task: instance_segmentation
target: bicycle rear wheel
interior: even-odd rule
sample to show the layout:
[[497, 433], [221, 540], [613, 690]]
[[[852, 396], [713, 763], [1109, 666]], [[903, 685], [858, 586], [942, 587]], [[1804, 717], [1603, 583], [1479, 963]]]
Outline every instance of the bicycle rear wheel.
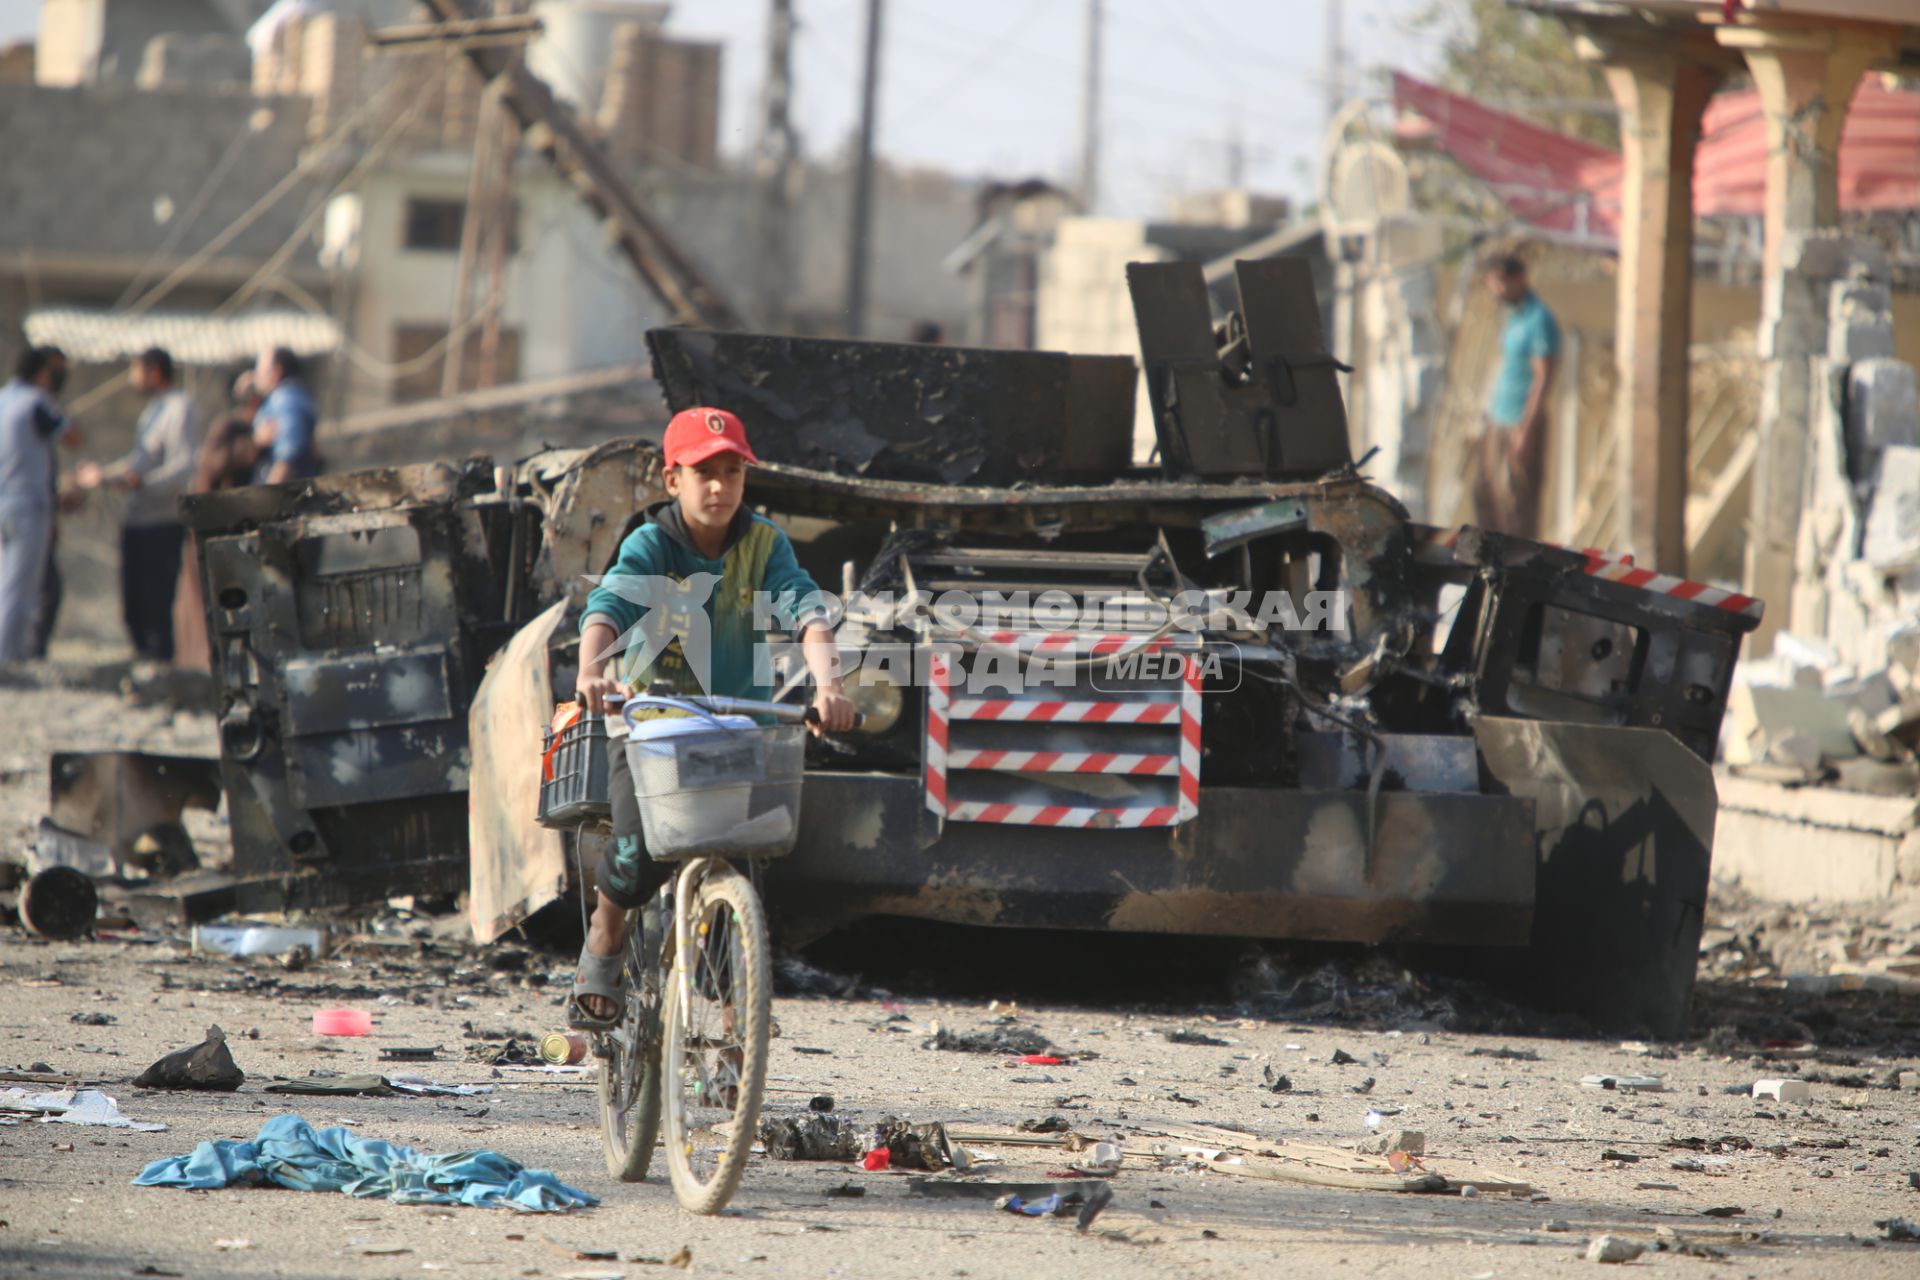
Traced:
[[765, 1080], [771, 1012], [771, 979], [768, 936], [762, 906], [751, 884], [725, 863], [712, 864], [693, 893], [688, 925], [692, 938], [690, 972], [666, 974], [663, 1057], [664, 1115], [668, 1169], [677, 1198], [691, 1213], [717, 1214], [737, 1188], [754, 1142]]
[[605, 1034], [598, 1083], [603, 1148], [609, 1173], [625, 1182], [644, 1180], [658, 1137], [662, 1105], [660, 1058], [659, 929], [648, 930], [645, 920], [650, 907], [635, 913], [624, 947], [624, 977], [621, 1022]]

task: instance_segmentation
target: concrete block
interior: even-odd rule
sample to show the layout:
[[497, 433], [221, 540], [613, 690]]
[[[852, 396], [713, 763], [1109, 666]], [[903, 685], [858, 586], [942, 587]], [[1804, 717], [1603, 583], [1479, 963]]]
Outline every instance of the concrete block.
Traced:
[[1712, 870], [1715, 877], [1768, 900], [1803, 904], [1810, 901], [1853, 902], [1884, 897], [1900, 882], [1900, 850], [1917, 825], [1915, 796], [1885, 797], [1825, 788], [1791, 787], [1723, 774], [1716, 778], [1720, 804], [1716, 821]]
[[1920, 446], [1887, 446], [1881, 455], [1866, 524], [1864, 558], [1877, 569], [1898, 570], [1920, 565]]
[[1841, 364], [1867, 359], [1890, 357], [1894, 354], [1894, 342], [1891, 291], [1886, 285], [1874, 280], [1855, 277], [1836, 283], [1829, 294], [1828, 358]]
[[1790, 1079], [1757, 1080], [1752, 1087], [1752, 1098], [1768, 1098], [1787, 1103], [1806, 1102], [1812, 1099], [1812, 1086], [1805, 1081]]
[[1850, 473], [1857, 482], [1875, 477], [1885, 448], [1920, 444], [1920, 382], [1912, 365], [1893, 358], [1870, 358], [1853, 362], [1847, 369], [1844, 393], [1846, 438]]
[[1393, 1130], [1359, 1141], [1356, 1145], [1356, 1150], [1364, 1154], [1385, 1154], [1393, 1152], [1402, 1152], [1412, 1155], [1423, 1155], [1425, 1151], [1425, 1136], [1423, 1131], [1409, 1130]]
[[1904, 886], [1920, 886], [1920, 831], [1906, 833], [1895, 851], [1895, 864], [1897, 879]]

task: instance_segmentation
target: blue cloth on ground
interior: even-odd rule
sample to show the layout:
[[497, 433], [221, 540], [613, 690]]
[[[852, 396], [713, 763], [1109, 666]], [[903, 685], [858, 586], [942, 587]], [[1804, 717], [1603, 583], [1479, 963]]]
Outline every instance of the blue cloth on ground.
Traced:
[[133, 1185], [212, 1189], [233, 1185], [270, 1183], [297, 1190], [337, 1190], [356, 1197], [384, 1197], [400, 1203], [507, 1207], [526, 1212], [564, 1211], [598, 1204], [598, 1198], [560, 1183], [551, 1173], [529, 1169], [489, 1149], [428, 1156], [382, 1140], [357, 1137], [344, 1127], [316, 1130], [298, 1114], [284, 1114], [265, 1122], [255, 1140], [203, 1142], [190, 1154], [150, 1162]]

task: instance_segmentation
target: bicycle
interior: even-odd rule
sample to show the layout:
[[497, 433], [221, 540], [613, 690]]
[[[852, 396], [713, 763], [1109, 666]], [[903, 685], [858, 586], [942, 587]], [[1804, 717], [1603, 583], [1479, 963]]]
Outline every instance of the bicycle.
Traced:
[[[663, 1126], [670, 1182], [682, 1207], [699, 1214], [719, 1213], [737, 1189], [755, 1140], [771, 1034], [771, 960], [765, 914], [751, 879], [732, 867], [730, 857], [763, 858], [789, 852], [797, 834], [804, 729], [818, 718], [810, 707], [734, 698], [651, 693], [622, 708], [631, 733], [635, 706], [667, 706], [706, 720], [659, 740], [664, 744], [634, 773], [651, 857], [679, 860], [677, 872], [648, 905], [632, 915], [623, 951], [625, 979], [619, 1023], [590, 1035], [601, 1062], [599, 1085], [602, 1135], [609, 1173], [627, 1182], [644, 1179]], [[714, 820], [704, 800], [670, 807], [668, 797], [716, 796], [723, 791], [740, 819], [720, 834], [697, 838]], [[723, 717], [765, 716], [776, 724], [744, 726]]]

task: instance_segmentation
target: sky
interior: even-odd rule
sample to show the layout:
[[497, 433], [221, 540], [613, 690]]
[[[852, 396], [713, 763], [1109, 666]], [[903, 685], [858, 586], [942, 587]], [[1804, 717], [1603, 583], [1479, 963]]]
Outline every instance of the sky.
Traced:
[[[1245, 186], [1311, 199], [1326, 114], [1325, 6], [1339, 2], [1351, 68], [1350, 92], [1371, 84], [1364, 73], [1385, 66], [1429, 70], [1437, 57], [1439, 33], [1414, 29], [1413, 19], [1434, 4], [1427, 0], [1105, 0], [1102, 196], [1097, 212], [1133, 216], [1157, 215], [1174, 192], [1224, 186], [1236, 137], [1243, 157]], [[886, 0], [878, 139], [879, 154], [897, 164], [935, 167], [969, 177], [1070, 179], [1075, 172], [1086, 0]], [[831, 158], [849, 149], [857, 114], [865, 0], [792, 0], [801, 25], [794, 53], [796, 117], [806, 155]], [[721, 147], [734, 154], [751, 149], [755, 134], [766, 0], [680, 0], [668, 28], [686, 36], [725, 40]], [[32, 34], [39, 0], [0, 0], [0, 41]]]

